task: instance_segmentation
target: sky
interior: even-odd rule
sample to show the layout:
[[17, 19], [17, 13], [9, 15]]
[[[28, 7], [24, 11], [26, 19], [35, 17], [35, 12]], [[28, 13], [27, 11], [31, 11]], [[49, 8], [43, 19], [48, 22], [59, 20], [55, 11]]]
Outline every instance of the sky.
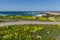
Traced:
[[60, 11], [60, 0], [0, 0], [0, 11]]

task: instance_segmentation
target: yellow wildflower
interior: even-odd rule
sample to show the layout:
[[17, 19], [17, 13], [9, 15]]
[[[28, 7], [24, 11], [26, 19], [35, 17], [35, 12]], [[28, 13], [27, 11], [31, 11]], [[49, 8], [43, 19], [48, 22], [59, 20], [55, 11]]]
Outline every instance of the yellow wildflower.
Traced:
[[44, 29], [42, 27], [38, 27], [38, 30]]
[[50, 21], [55, 22], [55, 20], [51, 18], [49, 18]]
[[19, 34], [15, 33], [16, 36]]
[[27, 27], [26, 25], [24, 28], [25, 31], [29, 29], [28, 25]]
[[2, 38], [6, 39], [10, 37], [9, 35], [2, 36], [4, 37]]
[[13, 17], [14, 16], [10, 16], [11, 20]]
[[38, 29], [37, 27], [34, 27], [34, 28], [35, 33]]

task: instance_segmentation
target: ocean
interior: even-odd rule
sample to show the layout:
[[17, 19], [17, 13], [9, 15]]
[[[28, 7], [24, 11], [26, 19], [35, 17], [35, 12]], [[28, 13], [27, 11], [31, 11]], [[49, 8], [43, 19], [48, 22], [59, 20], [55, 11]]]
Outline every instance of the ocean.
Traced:
[[0, 11], [0, 15], [4, 16], [9, 15], [21, 16], [41, 16], [41, 15], [37, 13], [41, 13], [37, 11]]

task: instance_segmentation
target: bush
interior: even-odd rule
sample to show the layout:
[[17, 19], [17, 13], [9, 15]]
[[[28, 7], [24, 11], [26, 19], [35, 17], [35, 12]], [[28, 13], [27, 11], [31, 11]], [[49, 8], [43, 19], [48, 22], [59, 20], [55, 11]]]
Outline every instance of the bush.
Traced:
[[55, 40], [58, 35], [60, 35], [60, 25], [44, 25], [40, 24], [42, 25], [16, 25], [10, 26], [0, 27], [0, 39], [3, 40]]

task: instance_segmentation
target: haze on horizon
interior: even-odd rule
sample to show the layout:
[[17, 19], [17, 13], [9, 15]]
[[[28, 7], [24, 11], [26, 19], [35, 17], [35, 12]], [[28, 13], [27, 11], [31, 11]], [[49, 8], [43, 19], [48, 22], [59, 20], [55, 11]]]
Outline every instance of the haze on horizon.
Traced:
[[0, 0], [0, 11], [60, 11], [60, 0]]

